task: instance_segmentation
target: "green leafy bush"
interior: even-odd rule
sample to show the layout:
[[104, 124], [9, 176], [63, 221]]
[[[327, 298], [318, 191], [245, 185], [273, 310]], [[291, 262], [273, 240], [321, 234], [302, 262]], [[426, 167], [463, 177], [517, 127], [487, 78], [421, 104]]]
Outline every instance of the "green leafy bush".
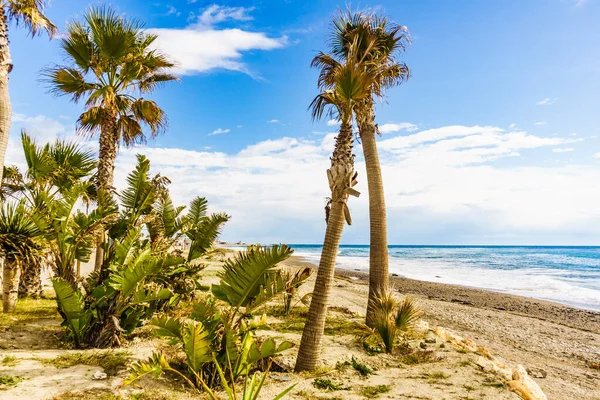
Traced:
[[257, 329], [266, 325], [266, 316], [259, 317], [251, 315], [269, 301], [285, 292], [289, 287], [299, 285], [307, 279], [310, 274], [309, 268], [287, 276], [277, 266], [292, 254], [292, 249], [285, 245], [269, 248], [258, 248], [239, 253], [232, 259], [225, 262], [223, 270], [218, 274], [221, 282], [212, 286], [212, 296], [208, 296], [195, 304], [194, 310], [188, 319], [177, 319], [164, 316], [155, 319], [150, 323], [156, 327], [155, 333], [159, 336], [169, 338], [169, 343], [185, 353], [185, 373], [171, 366], [171, 362], [162, 354], [156, 352], [149, 360], [134, 364], [130, 377], [125, 382], [130, 383], [151, 372], [157, 376], [164, 372], [170, 372], [182, 376], [190, 385], [209, 393], [215, 387], [222, 386], [228, 393], [239, 377], [244, 377], [247, 384], [260, 388], [265, 375], [259, 382], [255, 375], [249, 379], [250, 373], [253, 369], [269, 370], [270, 358], [292, 347], [292, 343], [285, 341], [277, 344], [274, 339], [259, 340], [255, 334]]

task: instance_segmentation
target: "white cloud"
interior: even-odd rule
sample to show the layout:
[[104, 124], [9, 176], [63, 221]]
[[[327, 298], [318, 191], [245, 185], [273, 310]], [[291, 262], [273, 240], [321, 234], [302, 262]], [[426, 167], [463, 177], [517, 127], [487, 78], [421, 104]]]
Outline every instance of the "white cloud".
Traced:
[[253, 32], [237, 28], [219, 29], [214, 25], [228, 20], [245, 21], [252, 19], [248, 14], [254, 8], [234, 7], [227, 7], [214, 5], [209, 7], [198, 17], [196, 22], [184, 29], [166, 28], [152, 28], [147, 31], [158, 35], [155, 46], [171, 56], [177, 63], [176, 72], [182, 75], [189, 75], [206, 72], [213, 69], [224, 69], [243, 72], [252, 75], [242, 59], [244, 52], [259, 50], [267, 51], [282, 48], [287, 44], [287, 37], [273, 38], [262, 32]]
[[[542, 167], [519, 161], [518, 154], [526, 155], [530, 149], [559, 146], [579, 141], [574, 138], [548, 138], [536, 136], [523, 131], [509, 132], [495, 126], [445, 126], [378, 141], [385, 185], [390, 243], [587, 244], [600, 240], [600, 217], [596, 211], [600, 199], [600, 187], [594, 184], [600, 180], [600, 164], [578, 165], [558, 164]], [[325, 198], [330, 195], [326, 175], [336, 133], [329, 134], [309, 140], [285, 137], [255, 143], [232, 155], [207, 148], [201, 150], [142, 147], [121, 150], [117, 159], [115, 175], [117, 189], [124, 186], [126, 176], [135, 165], [135, 153], [144, 153], [152, 161], [152, 173], [160, 173], [172, 179], [171, 190], [175, 204], [186, 204], [195, 196], [207, 196], [213, 211], [225, 211], [233, 216], [223, 235], [223, 239], [257, 241], [264, 243], [294, 242], [319, 243], [325, 228], [323, 207]], [[19, 129], [28, 121], [32, 132], [37, 138], [50, 138], [54, 135], [72, 135], [72, 130], [48, 117], [17, 116], [12, 128], [9, 155], [13, 161], [17, 154], [22, 158], [22, 151], [17, 146]], [[344, 243], [368, 243], [368, 195], [349, 199], [354, 224], [344, 229]], [[358, 190], [367, 194], [365, 165], [357, 143]], [[512, 158], [509, 166], [493, 161]], [[45, 122], [32, 125], [33, 120]], [[600, 160], [600, 152], [593, 155]]]
[[238, 129], [243, 127], [243, 125], [238, 125], [236, 126]]
[[570, 136], [574, 136], [572, 137], [577, 136], [577, 133], [573, 132], [568, 135]]
[[514, 129], [516, 128], [516, 124], [515, 123], [511, 123], [508, 128], [510, 129]]
[[340, 121], [337, 119], [331, 119], [327, 121], [327, 126], [336, 126], [340, 125]]
[[556, 153], [573, 152], [574, 150], [574, 148], [553, 148], [552, 151]]
[[235, 7], [221, 6], [214, 4], [204, 10], [198, 18], [196, 23], [191, 27], [202, 29], [210, 28], [214, 25], [228, 20], [245, 21], [253, 20], [253, 17], [248, 14], [255, 9], [252, 7]]
[[551, 105], [555, 103], [558, 99], [559, 98], [551, 98], [547, 97], [537, 102], [536, 105]]
[[534, 125], [539, 126], [545, 125], [547, 124], [546, 121], [537, 121], [539, 122], [535, 122]]
[[267, 121], [267, 123], [279, 123], [280, 121], [276, 119], [272, 119], [272, 120]]
[[379, 126], [379, 130], [381, 134], [396, 132], [404, 130], [408, 132], [412, 132], [417, 130], [418, 128], [417, 126], [411, 123], [403, 122], [401, 123], [390, 123], [384, 124]]
[[230, 129], [225, 129], [219, 128], [215, 130], [208, 134], [208, 136], [211, 136], [223, 134], [230, 132]]

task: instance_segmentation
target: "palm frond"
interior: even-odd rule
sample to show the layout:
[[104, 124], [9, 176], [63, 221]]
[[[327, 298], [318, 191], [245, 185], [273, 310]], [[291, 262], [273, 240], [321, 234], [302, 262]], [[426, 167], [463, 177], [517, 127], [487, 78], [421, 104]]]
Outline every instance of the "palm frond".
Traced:
[[219, 273], [220, 283], [212, 286], [212, 293], [219, 299], [225, 301], [236, 308], [250, 306], [258, 298], [264, 300], [265, 285], [274, 282], [273, 276], [269, 276], [269, 272], [273, 272], [279, 263], [290, 257], [293, 252], [291, 248], [285, 245], [276, 245], [269, 249], [263, 248], [253, 251], [249, 251], [241, 252], [232, 259], [226, 261], [223, 267], [223, 271]]
[[188, 365], [194, 372], [198, 373], [204, 364], [213, 360], [212, 359], [211, 342], [209, 338], [209, 333], [200, 322], [194, 321], [188, 321], [184, 327], [182, 338], [184, 351], [187, 357]]
[[43, 14], [43, 12], [46, 0], [6, 0], [3, 5], [6, 9], [9, 17], [17, 22], [17, 24], [22, 23], [27, 27], [31, 35], [34, 36], [41, 33], [42, 29], [46, 31], [50, 37], [54, 36], [57, 30], [56, 26]]
[[197, 226], [193, 230], [188, 230], [187, 234], [191, 240], [191, 244], [188, 256], [188, 261], [191, 261], [206, 254], [213, 246], [214, 242], [220, 234], [223, 226], [230, 218], [226, 213], [217, 213], [211, 215], [205, 219]]

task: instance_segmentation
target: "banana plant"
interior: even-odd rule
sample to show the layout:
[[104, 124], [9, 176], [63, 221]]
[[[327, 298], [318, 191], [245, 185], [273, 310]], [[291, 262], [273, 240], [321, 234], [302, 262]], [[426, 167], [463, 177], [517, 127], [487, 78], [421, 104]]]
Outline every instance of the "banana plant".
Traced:
[[[253, 315], [259, 308], [288, 290], [301, 284], [310, 276], [312, 270], [305, 268], [294, 274], [285, 273], [278, 265], [292, 254], [293, 250], [284, 244], [267, 248], [259, 247], [240, 253], [232, 259], [225, 262], [223, 269], [219, 274], [220, 284], [212, 286], [212, 296], [208, 296], [195, 304], [193, 312], [186, 321], [165, 316], [151, 320], [157, 336], [168, 338], [171, 345], [179, 346], [186, 355], [188, 379], [195, 387], [210, 393], [207, 389], [222, 385], [230, 399], [238, 399], [234, 384], [239, 377], [245, 377], [245, 392], [243, 399], [256, 398], [265, 379], [257, 380], [256, 375], [249, 379], [249, 373], [256, 368], [268, 371], [271, 358], [293, 346], [290, 342], [284, 341], [278, 344], [271, 338], [263, 340], [256, 337], [256, 330], [266, 325], [266, 317]], [[149, 361], [138, 363], [132, 371], [129, 381], [133, 381], [144, 374], [152, 372], [156, 374], [171, 370], [165, 357], [156, 353]]]
[[[105, 190], [98, 193], [97, 208], [89, 214], [75, 213], [77, 201], [85, 191], [84, 185], [75, 185], [58, 200], [47, 201], [49, 214], [62, 217], [53, 219], [47, 231], [58, 233], [55, 241], [58, 245], [58, 257], [65, 269], [76, 259], [88, 258], [93, 245], [92, 230], [96, 227], [108, 228], [109, 243], [105, 244], [103, 268], [89, 276], [81, 286], [60, 275], [53, 282], [64, 323], [76, 344], [97, 347], [112, 347], [120, 345], [124, 334], [129, 334], [145, 319], [150, 319], [156, 310], [175, 305], [183, 295], [197, 289], [197, 284], [188, 285], [189, 281], [196, 281], [198, 272], [204, 268], [196, 260], [206, 253], [198, 249], [210, 249], [222, 226], [230, 218], [225, 214], [200, 214], [194, 204], [206, 204], [206, 200], [194, 199], [188, 215], [182, 215], [183, 207], [174, 207], [167, 189], [168, 179], [160, 176], [150, 177], [150, 162], [145, 156], [139, 155], [136, 167], [127, 178], [127, 187], [118, 196], [122, 210], [117, 214], [118, 205]], [[198, 250], [186, 257], [170, 249], [177, 239], [188, 233], [192, 237], [191, 247]]]

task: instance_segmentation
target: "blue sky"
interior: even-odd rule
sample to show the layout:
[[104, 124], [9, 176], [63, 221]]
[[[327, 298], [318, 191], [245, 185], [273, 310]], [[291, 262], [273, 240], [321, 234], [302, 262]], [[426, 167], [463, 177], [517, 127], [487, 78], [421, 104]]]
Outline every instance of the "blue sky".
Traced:
[[[403, 58], [412, 70], [412, 79], [389, 92], [385, 104], [378, 104], [377, 120], [384, 135], [379, 139], [388, 206], [390, 244], [597, 244], [600, 240], [600, 138], [600, 43], [600, 2], [595, 0], [493, 1], [460, 2], [434, 1], [420, 2], [396, 1], [361, 2], [354, 7], [372, 9], [409, 28], [413, 41]], [[330, 18], [342, 2], [326, 1], [153, 1], [130, 0], [113, 3], [119, 12], [145, 20], [147, 27], [159, 35], [158, 46], [178, 61], [181, 81], [162, 88], [153, 96], [169, 115], [169, 130], [145, 148], [123, 149], [117, 161], [117, 186], [132, 166], [136, 151], [148, 154], [156, 171], [171, 177], [174, 198], [183, 204], [195, 195], [206, 195], [216, 210], [225, 210], [234, 216], [224, 233], [225, 239], [269, 242], [320, 243], [324, 232], [323, 207], [328, 191], [325, 175], [336, 126], [325, 121], [312, 123], [306, 108], [316, 93], [316, 71], [309, 68], [311, 58], [320, 50], [325, 50]], [[10, 25], [11, 49], [15, 66], [9, 82], [15, 116], [7, 162], [22, 163], [17, 141], [19, 129], [26, 128], [43, 142], [57, 136], [71, 137], [81, 106], [50, 96], [38, 77], [40, 69], [62, 61], [57, 41], [27, 37], [23, 29]], [[344, 243], [367, 243], [368, 235], [367, 187], [360, 149], [357, 145], [360, 198], [350, 200], [355, 224], [344, 231]], [[83, 13], [91, 1], [52, 0], [46, 14], [62, 29], [66, 21]]]

